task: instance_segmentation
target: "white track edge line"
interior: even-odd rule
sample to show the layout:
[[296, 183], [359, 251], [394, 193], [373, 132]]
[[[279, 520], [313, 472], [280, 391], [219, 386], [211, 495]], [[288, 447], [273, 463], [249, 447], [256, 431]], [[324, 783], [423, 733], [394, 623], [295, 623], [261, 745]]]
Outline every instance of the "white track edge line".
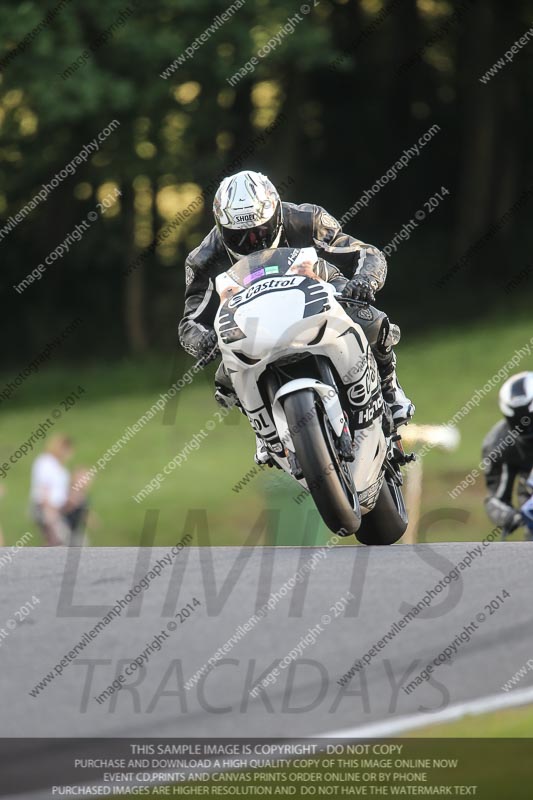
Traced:
[[523, 689], [495, 695], [488, 695], [481, 698], [455, 703], [442, 710], [430, 713], [420, 713], [408, 715], [387, 721], [381, 721], [339, 730], [316, 734], [316, 738], [371, 738], [386, 737], [409, 730], [426, 727], [460, 719], [467, 715], [478, 715], [507, 708], [533, 703], [533, 686]]

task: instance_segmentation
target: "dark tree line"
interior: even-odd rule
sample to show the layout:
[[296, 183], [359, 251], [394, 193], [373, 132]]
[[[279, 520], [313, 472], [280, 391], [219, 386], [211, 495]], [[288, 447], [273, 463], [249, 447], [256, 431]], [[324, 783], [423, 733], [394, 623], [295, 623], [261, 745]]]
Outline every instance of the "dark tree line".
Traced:
[[[531, 75], [533, 44], [525, 45], [486, 83], [479, 80], [533, 24], [533, 6], [524, 0], [508, 5], [492, 0], [422, 3], [413, 0], [393, 0], [387, 3], [321, 1], [259, 65], [233, 87], [226, 81], [300, 9], [280, 2], [261, 4], [249, 0], [166, 80], [160, 75], [227, 7], [227, 0], [158, 0], [125, 14], [127, 0], [66, 3], [17, 58], [5, 59], [54, 5], [0, 3], [0, 28], [3, 38], [0, 119], [0, 255], [7, 363], [30, 357], [78, 316], [84, 323], [65, 346], [70, 355], [83, 358], [174, 348], [184, 286], [183, 259], [210, 229], [213, 176], [230, 173], [232, 165], [259, 169], [286, 186], [286, 200], [317, 202], [340, 218], [432, 124], [440, 126], [440, 133], [346, 225], [347, 231], [383, 247], [442, 185], [451, 192], [391, 257], [389, 277], [382, 302], [396, 319], [413, 330], [519, 305], [532, 295], [528, 261], [531, 250]], [[93, 156], [9, 233], [5, 223], [114, 118], [121, 123]], [[118, 203], [92, 226], [85, 236], [19, 296], [12, 288], [45, 259], [113, 187], [121, 188]], [[128, 273], [127, 266], [156, 240], [160, 231], [200, 193], [204, 203], [146, 254], [139, 268]], [[65, 79], [65, 70], [108, 30], [114, 30], [103, 46], [93, 48], [75, 73]], [[443, 286], [438, 279], [458, 263], [462, 265]], [[282, 121], [266, 136], [264, 131], [279, 117]]]

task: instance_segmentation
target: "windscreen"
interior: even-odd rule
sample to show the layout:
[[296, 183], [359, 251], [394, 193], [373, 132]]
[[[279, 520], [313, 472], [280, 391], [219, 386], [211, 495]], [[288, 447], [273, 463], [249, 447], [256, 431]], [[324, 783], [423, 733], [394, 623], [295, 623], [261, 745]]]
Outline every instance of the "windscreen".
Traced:
[[314, 248], [276, 248], [255, 253], [240, 260], [227, 271], [227, 275], [235, 282], [241, 286], [246, 288], [262, 279], [282, 276], [288, 273], [306, 275], [317, 278], [312, 271], [317, 258]]

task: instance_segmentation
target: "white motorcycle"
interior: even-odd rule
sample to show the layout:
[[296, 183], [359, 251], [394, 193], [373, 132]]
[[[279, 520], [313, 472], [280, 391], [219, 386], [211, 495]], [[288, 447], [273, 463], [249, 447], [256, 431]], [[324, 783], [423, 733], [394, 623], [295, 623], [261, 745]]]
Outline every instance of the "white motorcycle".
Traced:
[[223, 363], [241, 406], [256, 434], [265, 442], [272, 461], [309, 491], [325, 524], [334, 532], [345, 536], [353, 534], [364, 544], [386, 545], [396, 542], [407, 529], [408, 519], [401, 490], [402, 479], [400, 468], [410, 458], [404, 454], [400, 438], [394, 431], [388, 407], [384, 404], [376, 362], [362, 328], [348, 316], [338, 299], [334, 286], [317, 278], [314, 270], [318, 257], [314, 248], [280, 248], [252, 253], [215, 278], [220, 304], [215, 323]]

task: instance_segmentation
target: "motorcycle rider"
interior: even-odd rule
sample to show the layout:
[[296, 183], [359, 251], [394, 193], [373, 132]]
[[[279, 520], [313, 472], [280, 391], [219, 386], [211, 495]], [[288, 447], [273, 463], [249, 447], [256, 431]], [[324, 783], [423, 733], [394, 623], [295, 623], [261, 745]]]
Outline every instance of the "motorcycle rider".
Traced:
[[[318, 277], [330, 282], [346, 297], [361, 301], [360, 305], [347, 305], [346, 312], [363, 328], [377, 363], [384, 398], [389, 406], [396, 427], [408, 421], [414, 413], [414, 406], [404, 393], [396, 378], [396, 358], [392, 348], [399, 338], [399, 329], [395, 325], [392, 331], [388, 315], [369, 304], [375, 302], [375, 293], [383, 287], [387, 271], [386, 258], [377, 248], [343, 233], [340, 223], [320, 206], [307, 203], [299, 205], [282, 201], [275, 187], [267, 177], [257, 172], [245, 170], [224, 179], [216, 192], [213, 207], [215, 225], [199, 246], [190, 253], [186, 260], [186, 283], [184, 315], [179, 325], [179, 341], [186, 351], [204, 364], [218, 357], [217, 337], [213, 327], [218, 305], [214, 284], [215, 277], [243, 257], [259, 250], [280, 247], [314, 247], [319, 257], [317, 271]], [[230, 380], [220, 364], [215, 377], [216, 390], [215, 397], [222, 405], [230, 405], [236, 400]], [[259, 439], [256, 461], [266, 463], [268, 457]], [[351, 279], [345, 278], [340, 268], [350, 273]]]
[[[522, 372], [511, 377], [502, 385], [499, 395], [499, 406], [504, 418], [493, 426], [483, 441], [484, 474], [489, 494], [485, 501], [485, 506], [488, 516], [495, 525], [502, 528], [505, 535], [512, 532], [522, 525], [526, 525], [526, 538], [533, 541], [533, 372]], [[513, 505], [513, 491], [516, 487], [519, 511]]]

